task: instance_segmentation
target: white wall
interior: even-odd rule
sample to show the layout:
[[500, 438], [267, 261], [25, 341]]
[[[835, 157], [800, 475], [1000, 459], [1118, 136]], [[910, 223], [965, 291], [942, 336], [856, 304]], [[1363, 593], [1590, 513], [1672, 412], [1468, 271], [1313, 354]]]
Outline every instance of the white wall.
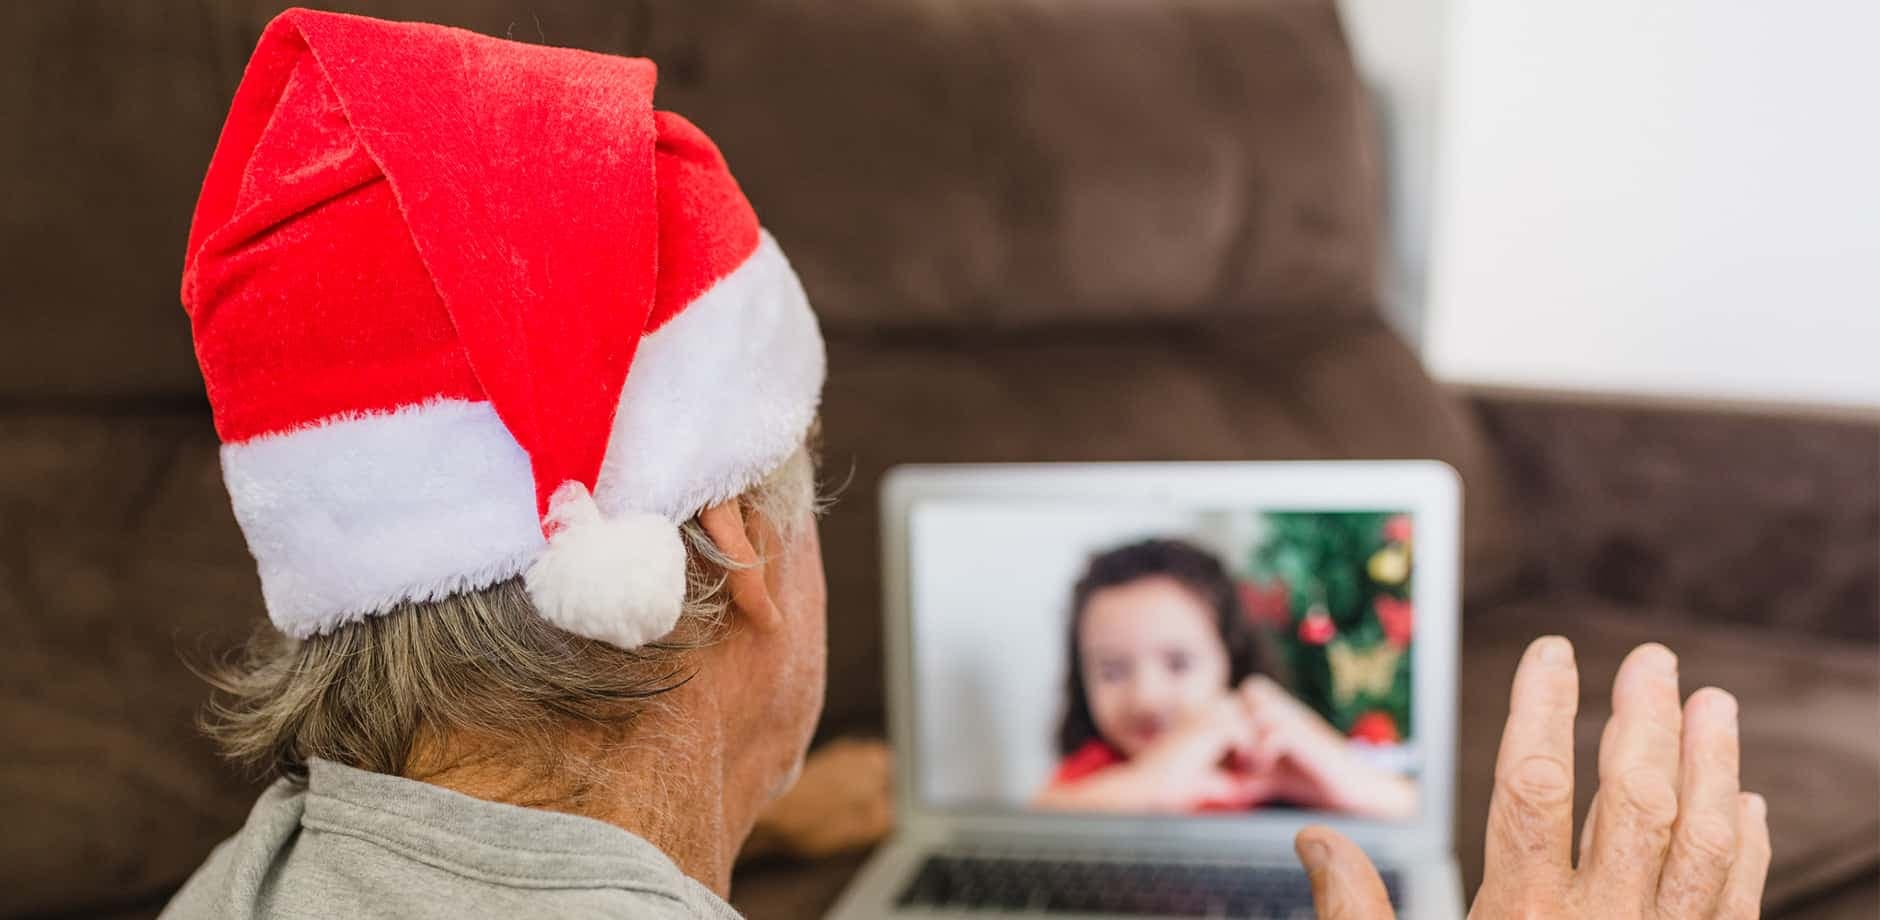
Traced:
[[1873, 0], [1584, 0], [1455, 0], [1424, 354], [1438, 375], [1468, 382], [1651, 394], [1880, 407], [1880, 89], [1880, 3]]
[[1444, 55], [1449, 4], [1443, 0], [1339, 0], [1341, 15], [1376, 110], [1385, 156], [1387, 225], [1391, 237], [1386, 268], [1386, 313], [1395, 328], [1413, 345], [1424, 338], [1430, 233], [1437, 162], [1438, 121], [1443, 102]]

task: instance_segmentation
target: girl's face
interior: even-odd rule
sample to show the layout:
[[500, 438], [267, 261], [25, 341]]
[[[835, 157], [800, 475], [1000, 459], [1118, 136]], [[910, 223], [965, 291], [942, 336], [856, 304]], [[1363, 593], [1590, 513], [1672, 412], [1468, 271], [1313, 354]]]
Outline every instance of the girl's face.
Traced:
[[1098, 731], [1104, 739], [1132, 759], [1184, 716], [1216, 699], [1229, 684], [1229, 654], [1217, 628], [1215, 612], [1194, 593], [1172, 578], [1154, 576], [1094, 592], [1086, 602], [1078, 635], [1087, 700]]

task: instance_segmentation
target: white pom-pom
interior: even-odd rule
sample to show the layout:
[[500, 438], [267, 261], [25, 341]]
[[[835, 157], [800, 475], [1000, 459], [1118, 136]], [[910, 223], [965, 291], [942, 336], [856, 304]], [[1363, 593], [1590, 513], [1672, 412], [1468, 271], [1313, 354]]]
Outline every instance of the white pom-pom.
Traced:
[[525, 585], [540, 615], [567, 631], [629, 649], [640, 647], [671, 632], [681, 614], [686, 587], [684, 546], [676, 526], [661, 515], [633, 512], [611, 519], [603, 518], [587, 488], [572, 480], [558, 488], [550, 499], [550, 537], [548, 547], [525, 573]]

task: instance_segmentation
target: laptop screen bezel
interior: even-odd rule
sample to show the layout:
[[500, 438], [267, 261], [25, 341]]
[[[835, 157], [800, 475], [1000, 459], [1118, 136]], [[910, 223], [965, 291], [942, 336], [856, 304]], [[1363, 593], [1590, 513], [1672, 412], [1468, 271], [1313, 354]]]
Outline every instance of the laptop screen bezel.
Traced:
[[[1263, 840], [1286, 841], [1306, 822], [1333, 826], [1376, 854], [1414, 857], [1449, 851], [1454, 782], [1461, 483], [1454, 470], [1441, 462], [1416, 460], [1182, 463], [949, 465], [905, 466], [890, 471], [882, 485], [883, 580], [889, 727], [895, 750], [895, 805], [902, 831], [929, 840], [998, 839], [1032, 836], [1087, 844], [1093, 848], [1140, 847], [1162, 840], [1174, 847]], [[983, 805], [941, 806], [920, 800], [918, 766], [922, 761], [911, 642], [914, 616], [910, 530], [914, 508], [927, 502], [1022, 501], [1027, 503], [1160, 504], [1200, 509], [1243, 508], [1271, 511], [1404, 510], [1412, 515], [1417, 529], [1416, 640], [1413, 644], [1412, 714], [1423, 764], [1418, 776], [1420, 809], [1413, 819], [1395, 822], [1363, 820], [1316, 812], [1290, 811], [1236, 815], [1154, 816], [1067, 815]]]

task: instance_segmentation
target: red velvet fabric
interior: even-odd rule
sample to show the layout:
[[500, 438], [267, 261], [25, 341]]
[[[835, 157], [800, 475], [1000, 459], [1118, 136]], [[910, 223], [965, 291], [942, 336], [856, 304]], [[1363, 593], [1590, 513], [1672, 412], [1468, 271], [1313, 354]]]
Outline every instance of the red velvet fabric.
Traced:
[[659, 246], [658, 282], [654, 309], [646, 325], [649, 333], [658, 329], [746, 259], [758, 245], [758, 221], [717, 148], [702, 131], [677, 114], [661, 111], [653, 113], [658, 130], [658, 180]]
[[759, 239], [756, 218], [710, 139], [683, 119], [651, 109], [656, 73], [649, 61], [505, 41], [458, 29], [295, 9], [268, 25], [244, 75], [204, 183], [191, 231], [182, 293], [221, 438], [231, 443], [353, 414], [386, 412], [438, 398], [487, 399], [533, 463], [540, 512], [556, 487], [572, 479], [593, 488], [637, 344], [749, 256]]

